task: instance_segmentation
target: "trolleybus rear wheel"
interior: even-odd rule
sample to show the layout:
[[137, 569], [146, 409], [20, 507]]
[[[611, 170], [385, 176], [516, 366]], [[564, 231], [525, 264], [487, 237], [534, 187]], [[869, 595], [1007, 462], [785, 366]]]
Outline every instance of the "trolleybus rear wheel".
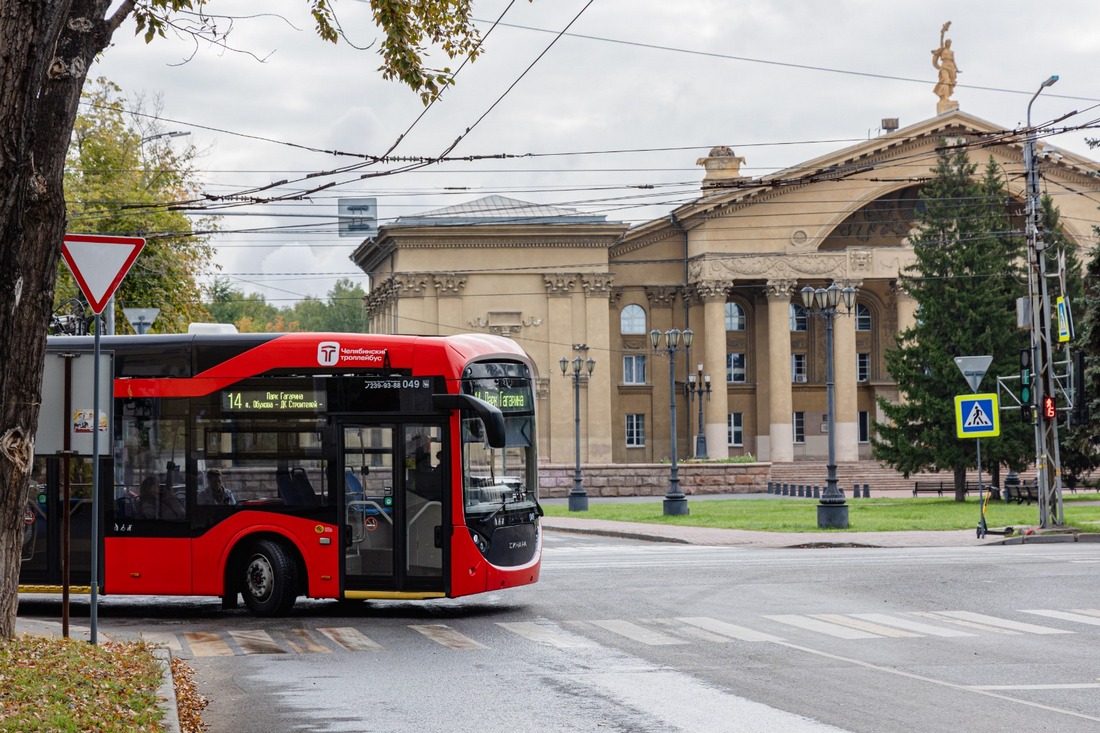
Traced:
[[244, 576], [242, 580], [242, 594], [246, 605], [255, 614], [261, 616], [273, 616], [282, 615], [289, 611], [296, 599], [297, 579], [297, 566], [285, 548], [277, 542], [269, 540], [259, 540], [249, 549], [244, 566]]

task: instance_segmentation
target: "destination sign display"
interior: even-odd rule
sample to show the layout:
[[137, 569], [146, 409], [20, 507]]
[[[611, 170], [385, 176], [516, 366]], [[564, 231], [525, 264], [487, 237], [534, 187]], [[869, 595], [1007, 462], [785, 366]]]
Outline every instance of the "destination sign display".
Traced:
[[229, 389], [221, 391], [221, 404], [223, 411], [275, 413], [286, 412], [322, 412], [326, 410], [326, 396], [324, 390], [310, 388], [306, 389], [290, 388], [249, 388], [240, 389]]
[[489, 380], [478, 380], [471, 384], [467, 384], [466, 392], [492, 405], [504, 412], [520, 412], [532, 410], [532, 395], [530, 390], [525, 384], [520, 386], [499, 386], [494, 384]]

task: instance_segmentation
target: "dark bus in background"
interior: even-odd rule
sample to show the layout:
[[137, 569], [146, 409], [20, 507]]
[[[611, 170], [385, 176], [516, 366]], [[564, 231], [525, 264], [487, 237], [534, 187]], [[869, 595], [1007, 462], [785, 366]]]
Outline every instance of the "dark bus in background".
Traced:
[[[114, 594], [218, 596], [230, 607], [240, 596], [257, 615], [285, 614], [299, 596], [339, 599], [419, 599], [462, 596], [537, 582], [541, 553], [532, 362], [512, 340], [486, 335], [435, 337], [295, 333], [102, 337], [102, 352], [112, 363], [113, 392], [98, 421], [91, 415], [92, 395], [68, 388], [70, 404], [39, 419], [61, 421], [74, 433], [99, 429], [101, 558], [97, 592]], [[70, 582], [75, 590], [90, 590], [91, 455], [69, 458], [70, 502], [63, 506], [64, 459], [59, 454], [37, 454], [26, 518], [20, 592], [57, 591], [61, 583], [61, 512], [71, 516]], [[91, 337], [50, 337], [46, 360], [92, 357]], [[65, 393], [66, 384], [45, 383], [43, 393]]]

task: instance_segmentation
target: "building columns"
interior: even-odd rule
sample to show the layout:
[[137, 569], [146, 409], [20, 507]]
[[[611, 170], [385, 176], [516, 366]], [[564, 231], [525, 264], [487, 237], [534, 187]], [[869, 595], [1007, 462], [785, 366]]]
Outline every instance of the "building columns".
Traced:
[[768, 366], [769, 405], [767, 449], [765, 456], [764, 436], [759, 436], [759, 459], [774, 462], [792, 462], [794, 457], [793, 446], [791, 369], [790, 298], [795, 282], [790, 280], [772, 280], [767, 282]]
[[855, 330], [855, 308], [850, 314], [842, 315], [843, 309], [834, 320], [834, 364], [835, 390], [834, 395], [835, 417], [835, 441], [836, 461], [847, 462], [857, 461], [859, 457], [858, 440], [857, 365]]
[[[704, 403], [704, 429], [708, 459], [728, 459], [728, 392], [726, 380], [726, 353], [725, 307], [729, 283], [712, 281], [697, 284], [697, 292], [704, 305], [704, 335], [701, 358], [705, 373], [710, 375], [712, 387], [710, 401]], [[695, 365], [688, 365], [690, 374]], [[708, 399], [700, 394], [699, 399]]]

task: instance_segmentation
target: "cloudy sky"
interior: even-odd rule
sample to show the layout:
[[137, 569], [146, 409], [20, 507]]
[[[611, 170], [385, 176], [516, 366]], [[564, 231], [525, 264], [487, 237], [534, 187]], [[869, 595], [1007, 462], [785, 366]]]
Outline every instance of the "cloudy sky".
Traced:
[[[963, 110], [1008, 129], [1023, 125], [1030, 96], [1051, 73], [1061, 78], [1033, 104], [1032, 121], [1039, 124], [1076, 110], [1062, 125], [1082, 125], [1100, 119], [1100, 4], [1092, 0], [888, 2], [880, 0], [474, 0], [474, 14], [486, 38], [484, 56], [461, 69], [455, 86], [425, 113], [419, 97], [399, 84], [380, 80], [377, 51], [324, 43], [315, 37], [305, 0], [219, 0], [209, 9], [237, 15], [217, 22], [233, 51], [170, 36], [147, 45], [125, 26], [91, 73], [117, 82], [127, 94], [161, 99], [162, 130], [191, 132], [171, 143], [197, 147], [204, 191], [221, 197], [287, 180], [259, 196], [295, 194], [323, 184], [336, 184], [301, 201], [229, 208], [216, 244], [221, 275], [281, 306], [307, 295], [323, 297], [341, 276], [367, 284], [348, 258], [358, 241], [336, 235], [337, 198], [377, 197], [381, 221], [495, 194], [604, 214], [611, 220], [641, 223], [695, 197], [703, 173], [694, 162], [714, 145], [728, 145], [747, 160], [741, 173], [760, 176], [878, 135], [882, 118], [898, 117], [903, 127], [935, 115], [933, 54], [946, 20], [961, 74], [954, 97]], [[400, 162], [331, 174], [389, 149], [400, 139], [393, 155], [435, 159], [458, 141], [450, 156], [507, 156], [453, 161], [366, 179], [362, 174], [399, 170]], [[368, 47], [377, 37], [366, 1], [338, 0], [335, 5], [342, 27], [355, 46]], [[1100, 131], [1086, 130], [1062, 134], [1046, 142], [1100, 160], [1084, 141]]]

